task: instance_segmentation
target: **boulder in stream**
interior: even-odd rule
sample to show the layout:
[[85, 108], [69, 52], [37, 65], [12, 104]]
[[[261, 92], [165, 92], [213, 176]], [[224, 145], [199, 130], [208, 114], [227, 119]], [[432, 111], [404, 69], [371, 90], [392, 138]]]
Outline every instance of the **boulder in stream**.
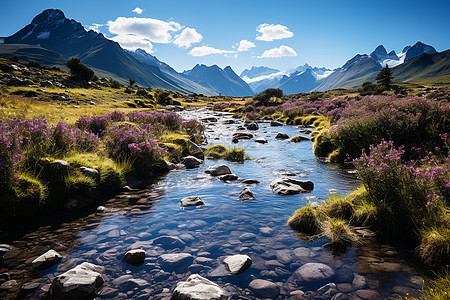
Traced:
[[187, 156], [183, 158], [182, 161], [186, 168], [187, 169], [191, 169], [199, 167], [203, 162], [202, 160], [197, 158], [193, 156]]
[[194, 206], [205, 205], [205, 204], [202, 199], [198, 196], [190, 196], [183, 198], [180, 202], [181, 206], [185, 207], [188, 206]]
[[46, 269], [60, 261], [62, 257], [59, 253], [52, 249], [46, 252], [32, 261], [32, 265], [34, 269]]
[[125, 253], [124, 257], [121, 259], [125, 262], [134, 266], [138, 266], [143, 264], [145, 259], [146, 255], [145, 251], [140, 249], [133, 249], [135, 250], [131, 250]]
[[303, 181], [290, 178], [286, 177], [275, 179], [270, 185], [274, 193], [281, 195], [293, 195], [301, 193], [307, 193], [311, 192], [314, 188], [313, 182], [309, 181]]
[[222, 175], [231, 174], [231, 171], [228, 166], [224, 165], [213, 165], [215, 166], [208, 167], [204, 172], [213, 176], [218, 176]]
[[251, 122], [247, 127], [248, 130], [258, 130], [259, 128], [258, 124], [255, 122]]
[[246, 187], [241, 191], [239, 198], [242, 201], [251, 200], [255, 200], [253, 193], [250, 188]]
[[223, 262], [225, 266], [228, 271], [235, 275], [240, 274], [244, 272], [251, 266], [252, 262], [251, 258], [247, 255], [233, 255], [225, 258]]
[[219, 300], [226, 299], [225, 291], [221, 287], [215, 283], [197, 274], [193, 274], [185, 281], [177, 283], [177, 286], [173, 292], [172, 297], [169, 299], [176, 300]]
[[287, 134], [280, 132], [279, 131], [275, 137], [277, 139], [289, 139], [289, 136]]

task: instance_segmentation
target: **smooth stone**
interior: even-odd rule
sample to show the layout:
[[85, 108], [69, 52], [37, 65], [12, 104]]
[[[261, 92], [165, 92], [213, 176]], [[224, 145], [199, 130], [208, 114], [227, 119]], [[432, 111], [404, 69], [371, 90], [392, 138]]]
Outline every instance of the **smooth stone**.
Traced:
[[95, 169], [82, 166], [80, 169], [83, 175], [84, 175], [93, 179], [98, 179], [100, 175], [99, 171]]
[[282, 177], [274, 180], [270, 185], [274, 193], [281, 195], [293, 195], [301, 193], [308, 193], [312, 191], [314, 187], [313, 182], [309, 181], [302, 181], [286, 177]]
[[203, 162], [203, 161], [193, 156], [187, 156], [183, 158], [182, 157], [182, 162], [187, 169], [191, 169], [199, 167]]
[[0, 244], [0, 259], [8, 259], [16, 257], [20, 252], [21, 251], [17, 248], [11, 245], [5, 244]]
[[283, 264], [289, 264], [293, 259], [292, 255], [290, 250], [277, 250], [275, 253], [278, 261], [282, 263]]
[[309, 257], [311, 252], [309, 248], [303, 247], [299, 247], [295, 249], [294, 250], [294, 255], [298, 257], [299, 258]]
[[275, 137], [277, 139], [289, 139], [289, 136], [287, 134], [280, 132], [279, 131]]
[[259, 279], [254, 279], [254, 280], [250, 282], [249, 287], [256, 295], [266, 298], [270, 298], [274, 299], [277, 298], [280, 293], [280, 287], [274, 283], [271, 282], [267, 280]]
[[295, 280], [298, 282], [316, 283], [320, 283], [326, 280], [330, 280], [336, 273], [327, 265], [320, 263], [306, 263], [295, 271], [293, 275]]
[[299, 136], [295, 136], [291, 138], [290, 137], [290, 141], [296, 143], [303, 141], [309, 140], [310, 139], [303, 137]]
[[240, 274], [244, 272], [251, 266], [252, 262], [251, 258], [247, 255], [242, 255], [238, 254], [238, 255], [229, 256], [225, 258], [223, 262], [227, 270], [231, 272], [231, 273], [235, 275]]
[[222, 181], [234, 181], [238, 179], [238, 176], [234, 174], [228, 174], [224, 175], [217, 177]]
[[5, 282], [0, 285], [0, 290], [9, 290], [17, 286], [18, 284], [19, 283], [15, 280], [9, 280]]
[[166, 269], [177, 268], [181, 266], [188, 265], [192, 264], [194, 258], [191, 254], [187, 253], [174, 253], [170, 254], [165, 254], [161, 255], [158, 259], [159, 262], [165, 270]]
[[224, 165], [213, 165], [215, 166], [208, 167], [204, 172], [213, 176], [218, 176], [222, 175], [231, 174], [231, 171], [228, 166]]
[[268, 143], [268, 142], [265, 138], [261, 137], [259, 137], [255, 139], [254, 142], [262, 144]]
[[259, 128], [258, 124], [255, 122], [251, 122], [247, 127], [248, 130], [258, 130]]
[[180, 200], [181, 206], [187, 207], [185, 206], [194, 206], [205, 205], [205, 204], [202, 199], [198, 196], [189, 196], [184, 198]]
[[265, 236], [272, 236], [273, 234], [273, 229], [269, 227], [261, 227], [259, 230], [262, 235]]
[[253, 179], [245, 179], [247, 180], [243, 180], [242, 183], [247, 184], [259, 184], [260, 182], [260, 181]]
[[59, 253], [52, 249], [46, 252], [32, 261], [32, 267], [35, 269], [46, 269], [60, 261], [62, 257]]
[[103, 285], [105, 281], [100, 273], [103, 269], [102, 267], [89, 263], [85, 262], [72, 269], [54, 278], [49, 291], [49, 299], [93, 299]]
[[342, 293], [338, 293], [334, 295], [331, 299], [332, 300], [347, 300], [348, 298], [348, 296]]
[[54, 159], [53, 164], [58, 170], [62, 170], [66, 171], [70, 168], [70, 164], [66, 161], [62, 160], [55, 160]]
[[125, 253], [124, 257], [121, 259], [125, 262], [134, 266], [138, 266], [143, 264], [146, 256], [146, 254], [144, 250], [136, 249], [132, 250], [131, 250]]
[[352, 285], [355, 290], [363, 289], [367, 287], [368, 285], [365, 277], [361, 275], [357, 274], [354, 274], [354, 279], [353, 277]]
[[334, 295], [338, 293], [338, 291], [337, 287], [335, 283], [328, 283], [317, 290], [318, 293], [322, 296], [329, 298], [333, 297]]
[[270, 122], [270, 126], [275, 127], [280, 126], [284, 126], [284, 124], [278, 121], [273, 120]]
[[193, 156], [203, 160], [205, 156], [204, 155], [203, 150], [196, 144], [190, 140], [188, 142], [189, 148], [190, 146], [191, 153]]
[[252, 233], [245, 233], [239, 236], [239, 240], [244, 241], [252, 240], [256, 239], [256, 235]]
[[98, 206], [96, 210], [98, 213], [101, 213], [106, 211], [107, 210], [105, 206]]
[[22, 285], [20, 293], [23, 294], [28, 294], [34, 290], [36, 290], [40, 285], [39, 283], [35, 282], [29, 282]]
[[153, 240], [153, 244], [160, 244], [165, 249], [169, 249], [180, 248], [184, 247], [185, 243], [185, 242], [180, 239], [179, 237], [175, 236], [161, 236]]
[[361, 298], [365, 300], [382, 299], [383, 299], [381, 295], [377, 292], [374, 290], [365, 289], [361, 289], [356, 291], [356, 295]]
[[250, 200], [254, 200], [257, 198], [255, 198], [253, 193], [250, 188], [246, 187], [240, 192], [239, 199], [242, 201]]
[[175, 300], [219, 300], [226, 299], [225, 291], [221, 287], [215, 283], [197, 274], [192, 274], [186, 281], [178, 282], [176, 287], [170, 299]]

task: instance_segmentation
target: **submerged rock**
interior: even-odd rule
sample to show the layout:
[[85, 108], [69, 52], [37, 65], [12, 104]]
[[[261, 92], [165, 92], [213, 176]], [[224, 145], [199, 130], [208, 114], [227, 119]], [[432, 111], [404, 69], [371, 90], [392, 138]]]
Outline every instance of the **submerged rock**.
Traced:
[[295, 282], [310, 283], [323, 283], [328, 280], [332, 279], [335, 274], [332, 268], [327, 265], [320, 263], [306, 263], [295, 271], [293, 275]]
[[176, 300], [219, 300], [226, 299], [225, 292], [220, 286], [213, 282], [197, 274], [193, 274], [185, 281], [177, 283], [177, 286], [173, 292], [171, 299]]
[[49, 291], [49, 299], [93, 299], [105, 281], [100, 273], [103, 269], [102, 267], [89, 263], [85, 262], [72, 269], [54, 278]]
[[174, 253], [170, 254], [164, 254], [160, 256], [158, 260], [161, 265], [163, 269], [175, 269], [182, 266], [186, 266], [191, 264], [193, 262], [194, 258], [191, 254], [187, 253]]
[[182, 161], [183, 163], [187, 169], [190, 169], [199, 167], [203, 162], [203, 161], [193, 156], [187, 156], [182, 159]]
[[250, 188], [246, 187], [241, 191], [239, 198], [241, 201], [250, 200], [255, 200], [253, 193]]
[[292, 195], [302, 193], [308, 193], [312, 191], [314, 187], [313, 182], [309, 181], [302, 181], [290, 178], [284, 177], [283, 178], [279, 178], [273, 181], [270, 185], [274, 193], [281, 195]]
[[215, 166], [208, 167], [204, 172], [213, 176], [218, 176], [222, 175], [231, 174], [231, 171], [228, 166], [224, 165], [213, 165]]
[[245, 179], [247, 180], [243, 180], [242, 183], [247, 184], [258, 184], [261, 182], [255, 179]]
[[225, 258], [223, 262], [225, 266], [228, 271], [235, 275], [240, 274], [244, 272], [251, 266], [252, 262], [251, 258], [247, 255], [232, 255], [234, 256], [229, 256]]
[[251, 139], [253, 138], [253, 134], [249, 133], [240, 132], [238, 133], [234, 133], [232, 138], [232, 142], [235, 143], [236, 143], [240, 140], [246, 140]]
[[254, 140], [255, 142], [263, 144], [268, 143], [268, 141], [264, 138], [261, 137], [257, 138]]
[[205, 204], [202, 199], [198, 196], [189, 196], [184, 198], [180, 200], [180, 202], [182, 206], [186, 207], [187, 206], [194, 206], [205, 205]]
[[134, 266], [138, 266], [143, 264], [146, 256], [146, 254], [144, 250], [136, 249], [135, 250], [131, 250], [125, 253], [124, 257], [121, 259], [125, 262]]
[[267, 280], [258, 279], [254, 279], [254, 280], [250, 282], [249, 287], [255, 294], [261, 297], [274, 299], [277, 298], [280, 292], [280, 287], [274, 283], [271, 282]]
[[222, 181], [234, 181], [238, 179], [238, 176], [234, 174], [228, 174], [224, 175], [217, 177]]
[[54, 250], [51, 249], [46, 252], [32, 261], [32, 265], [34, 269], [46, 269], [60, 261], [62, 257], [59, 253]]
[[153, 244], [159, 244], [165, 249], [171, 249], [184, 247], [185, 243], [179, 237], [175, 236], [161, 236], [153, 240]]

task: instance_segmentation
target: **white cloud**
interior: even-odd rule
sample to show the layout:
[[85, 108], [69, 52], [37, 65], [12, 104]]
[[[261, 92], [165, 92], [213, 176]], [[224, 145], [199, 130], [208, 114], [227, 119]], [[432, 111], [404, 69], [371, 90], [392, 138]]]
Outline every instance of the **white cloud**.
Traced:
[[135, 13], [140, 15], [141, 13], [142, 15], [143, 10], [141, 8], [137, 7], [133, 10], [132, 11], [132, 12], [136, 12]]
[[218, 49], [212, 47], [206, 46], [199, 46], [201, 47], [196, 47], [192, 49], [189, 53], [190, 55], [198, 57], [200, 56], [204, 56], [214, 54], [226, 54], [235, 53], [235, 51], [224, 50]]
[[118, 42], [121, 46], [122, 48], [133, 51], [139, 48], [143, 49], [148, 53], [152, 53], [153, 46], [150, 40], [137, 36], [129, 34], [130, 35], [121, 35], [111, 38], [113, 41]]
[[256, 47], [255, 44], [247, 40], [241, 40], [239, 43], [237, 50], [239, 52], [247, 51], [252, 48], [255, 47]]
[[267, 50], [265, 50], [263, 54], [257, 58], [276, 58], [288, 56], [297, 56], [297, 53], [290, 47], [283, 45], [282, 45], [278, 48], [274, 48]]
[[88, 27], [88, 30], [92, 30], [98, 33], [100, 32], [99, 27], [103, 26], [103, 24], [101, 24], [93, 23], [92, 25]]
[[197, 32], [194, 28], [186, 28], [180, 33], [182, 34], [177, 35], [173, 43], [179, 47], [183, 47], [188, 48], [194, 43], [200, 42], [202, 39], [202, 35]]
[[134, 35], [148, 40], [152, 42], [159, 43], [170, 43], [172, 39], [172, 32], [180, 31], [182, 27], [179, 23], [173, 22], [167, 22], [155, 19], [149, 18], [135, 18], [137, 17], [129, 18], [123, 17], [119, 17], [114, 21], [108, 21], [107, 25], [108, 25], [110, 32], [119, 36], [128, 35]]
[[257, 40], [266, 41], [272, 41], [274, 40], [288, 38], [293, 36], [293, 34], [286, 26], [278, 24], [277, 25], [273, 24], [262, 24], [257, 27], [257, 31], [261, 33], [261, 34], [256, 37]]

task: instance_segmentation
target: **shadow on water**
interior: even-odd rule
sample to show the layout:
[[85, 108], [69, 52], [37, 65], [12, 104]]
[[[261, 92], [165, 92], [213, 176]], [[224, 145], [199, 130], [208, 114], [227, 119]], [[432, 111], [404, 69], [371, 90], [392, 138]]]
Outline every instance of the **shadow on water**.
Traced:
[[[331, 192], [345, 196], [361, 184], [354, 174], [348, 170], [329, 165], [314, 157], [310, 140], [298, 143], [274, 139], [279, 131], [291, 136], [300, 135], [298, 126], [270, 127], [268, 123], [260, 123], [260, 129], [250, 133], [268, 140], [267, 144], [255, 143], [253, 139], [232, 143], [232, 136], [243, 123], [242, 119], [233, 124], [220, 123], [229, 116], [204, 110], [181, 112], [184, 118], [204, 118], [216, 115], [220, 122], [208, 124], [207, 137], [210, 144], [243, 147], [252, 159], [242, 164], [208, 160], [198, 169], [173, 171], [162, 177], [149, 188], [126, 193], [105, 202], [106, 211], [61, 223], [59, 227], [45, 226], [11, 242], [22, 252], [17, 257], [3, 262], [0, 273], [7, 272], [18, 281], [18, 287], [0, 295], [5, 298], [14, 298], [23, 283], [34, 282], [39, 284], [32, 294], [42, 296], [49, 287], [54, 277], [82, 262], [86, 261], [105, 267], [106, 284], [98, 298], [131, 299], [168, 299], [177, 283], [196, 273], [215, 282], [236, 299], [254, 299], [262, 296], [248, 287], [253, 279], [265, 279], [279, 286], [278, 300], [305, 293], [306, 298], [329, 299], [336, 294], [357, 299], [381, 299], [399, 295], [416, 295], [422, 279], [416, 270], [410, 266], [405, 253], [395, 247], [366, 238], [362, 244], [336, 255], [324, 249], [325, 239], [309, 240], [285, 224], [294, 211], [309, 202], [322, 202]], [[261, 183], [249, 185], [257, 200], [239, 201], [239, 194], [246, 185], [239, 180], [232, 182], [223, 182], [204, 173], [206, 167], [224, 163], [241, 179], [256, 179]], [[269, 186], [273, 180], [283, 176], [314, 181], [314, 191], [309, 194], [282, 196], [274, 194]], [[31, 260], [51, 248], [61, 252], [63, 258], [60, 263], [45, 271], [33, 272], [30, 266]], [[252, 258], [251, 268], [239, 275], [231, 275], [222, 264], [224, 257], [235, 254], [246, 254]], [[332, 275], [310, 281], [298, 281], [297, 271], [306, 264], [324, 264], [332, 269]], [[129, 249], [145, 249], [147, 258], [142, 266], [136, 267], [124, 263], [121, 259]], [[200, 196], [205, 203], [203, 207], [185, 208], [180, 207], [180, 199], [191, 195]], [[160, 255], [185, 252], [187, 259], [176, 264], [169, 264]]]

